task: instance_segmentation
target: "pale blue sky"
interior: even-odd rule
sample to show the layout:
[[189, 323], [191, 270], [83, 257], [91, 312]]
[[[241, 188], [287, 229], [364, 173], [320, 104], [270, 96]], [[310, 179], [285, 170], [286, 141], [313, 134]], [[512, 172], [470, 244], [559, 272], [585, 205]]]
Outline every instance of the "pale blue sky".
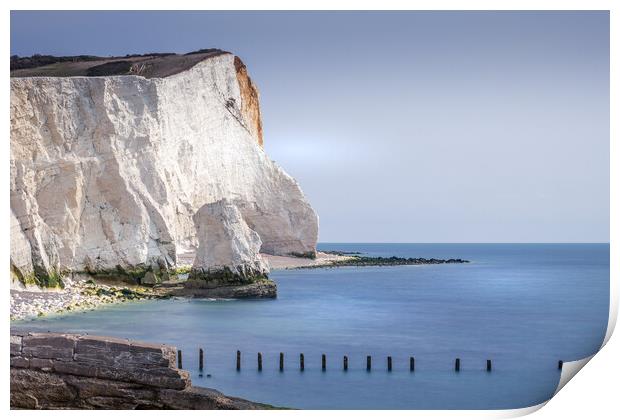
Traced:
[[11, 53], [20, 55], [43, 54], [68, 55], [80, 54], [113, 55], [150, 52], [183, 52], [216, 46], [241, 56], [260, 89], [267, 153], [298, 180], [320, 217], [320, 240], [347, 242], [568, 242], [609, 241], [609, 14], [605, 12], [125, 12], [11, 12]]

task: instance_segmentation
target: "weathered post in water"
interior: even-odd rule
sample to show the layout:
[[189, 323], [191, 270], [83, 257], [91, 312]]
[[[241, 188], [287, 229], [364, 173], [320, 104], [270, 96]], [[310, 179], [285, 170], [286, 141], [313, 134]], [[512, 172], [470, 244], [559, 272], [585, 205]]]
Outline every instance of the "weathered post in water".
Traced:
[[489, 372], [492, 370], [492, 363], [490, 359], [487, 359], [486, 364], [486, 371]]
[[182, 369], [182, 351], [180, 349], [177, 351], [178, 367], [180, 369]]
[[257, 357], [258, 371], [262, 371], [262, 354], [259, 352], [258, 351]]
[[324, 354], [322, 354], [322, 371], [325, 371], [326, 369], [326, 355]]
[[199, 348], [199, 371], [202, 372], [204, 367], [204, 352], [202, 348]]
[[304, 371], [305, 367], [304, 358], [304, 354], [302, 353], [300, 353], [300, 370], [303, 371]]
[[415, 369], [415, 359], [414, 357], [410, 357], [410, 370], [412, 373]]
[[371, 356], [369, 355], [367, 356], [366, 365], [366, 370], [369, 371], [371, 370]]
[[343, 358], [343, 370], [346, 371], [348, 370], [348, 357], [345, 355]]
[[238, 349], [236, 355], [236, 370], [239, 371], [241, 367], [241, 353]]
[[388, 371], [392, 371], [392, 358], [393, 357], [389, 356], [387, 358], [387, 369]]
[[282, 371], [284, 370], [284, 355], [281, 351], [279, 354], [279, 370]]
[[456, 372], [460, 371], [460, 358], [456, 358], [455, 363], [455, 370]]

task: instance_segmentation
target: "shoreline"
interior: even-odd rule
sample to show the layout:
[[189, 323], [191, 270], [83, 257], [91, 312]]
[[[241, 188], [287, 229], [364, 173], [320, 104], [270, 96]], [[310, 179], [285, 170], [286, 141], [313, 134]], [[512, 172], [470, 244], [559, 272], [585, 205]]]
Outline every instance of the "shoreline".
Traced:
[[458, 258], [444, 259], [430, 258], [408, 258], [392, 256], [390, 257], [374, 257], [364, 256], [357, 252], [327, 251], [318, 251], [316, 259], [305, 258], [276, 256], [261, 254], [264, 258], [268, 260], [273, 270], [280, 270], [314, 268], [358, 267], [396, 266], [407, 265], [425, 265], [448, 264], [463, 264], [471, 262]]
[[10, 288], [10, 321], [17, 321], [64, 313], [93, 310], [102, 306], [141, 300], [158, 299], [165, 297], [156, 289], [141, 286], [123, 285], [110, 285], [88, 281], [77, 281], [66, 277], [64, 289], [18, 289]]
[[356, 257], [345, 255], [339, 255], [321, 251], [317, 251], [316, 258], [295, 257], [291, 256], [279, 256], [267, 254], [260, 254], [269, 264], [272, 270], [282, 270], [308, 268], [316, 268], [332, 266], [341, 263], [347, 262], [354, 259]]
[[[41, 289], [29, 287], [12, 287], [10, 291], [10, 321], [16, 321], [70, 312], [93, 310], [101, 306], [141, 300], [158, 299], [166, 299], [177, 296], [200, 297], [200, 290], [196, 291], [182, 289], [183, 281], [153, 286], [132, 285], [115, 282], [98, 282], [76, 278], [67, 277], [62, 280], [66, 286], [62, 289]], [[317, 268], [332, 268], [352, 266], [367, 266], [424, 265], [429, 264], [468, 263], [469, 261], [458, 259], [443, 260], [437, 259], [385, 257], [367, 257], [355, 252], [348, 253], [337, 251], [318, 251], [315, 258], [260, 254], [273, 270], [287, 270]], [[251, 290], [255, 289], [261, 292], [256, 296], [271, 297], [275, 291], [275, 285], [263, 291], [260, 284], [253, 288], [241, 287], [237, 298], [249, 297], [245, 289]], [[193, 261], [193, 253], [187, 252], [179, 256], [179, 263], [187, 265]], [[218, 298], [217, 294], [213, 297]]]
[[[10, 321], [16, 321], [63, 313], [93, 310], [102, 306], [141, 300], [154, 299], [162, 299], [171, 297], [172, 287], [148, 287], [125, 284], [109, 284], [84, 280], [73, 279], [67, 277], [63, 279], [65, 285], [64, 289], [57, 288], [43, 289], [35, 287], [26, 287], [20, 284], [10, 289]], [[308, 258], [275, 256], [266, 254], [261, 254], [274, 270], [312, 267], [329, 265], [333, 262], [347, 259], [335, 255], [331, 255], [319, 252], [316, 260]], [[190, 265], [193, 260], [193, 253], [180, 254], [179, 262], [184, 265]]]

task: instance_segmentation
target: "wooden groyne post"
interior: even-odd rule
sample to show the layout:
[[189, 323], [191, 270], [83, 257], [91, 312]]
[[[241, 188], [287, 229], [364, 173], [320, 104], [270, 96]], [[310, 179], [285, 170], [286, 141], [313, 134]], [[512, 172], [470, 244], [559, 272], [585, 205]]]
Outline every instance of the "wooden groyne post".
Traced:
[[[202, 375], [204, 368], [204, 349], [199, 347], [199, 371]], [[177, 351], [177, 361], [178, 369], [183, 369], [183, 359], [182, 352], [179, 348]], [[262, 371], [263, 365], [263, 361], [262, 352], [257, 352], [257, 365], [258, 371]], [[240, 372], [241, 366], [241, 350], [236, 350], [236, 370]], [[299, 353], [299, 365], [300, 371], [305, 371], [305, 358], [304, 353]], [[326, 354], [321, 354], [321, 367], [322, 371], [327, 371], [327, 359]], [[409, 356], [409, 371], [414, 373], [416, 361], [414, 356]], [[366, 369], [369, 373], [372, 369], [372, 355], [366, 355]], [[279, 352], [279, 371], [284, 371], [284, 352]], [[387, 371], [391, 372], [393, 369], [393, 356], [387, 356]], [[460, 372], [461, 362], [461, 358], [455, 358], [454, 367], [454, 372]], [[343, 371], [348, 371], [349, 363], [349, 359], [347, 355], [343, 355]], [[492, 363], [492, 359], [486, 359], [486, 372], [492, 372], [493, 368]], [[563, 367], [563, 360], [558, 360], [557, 367], [560, 371]]]
[[182, 369], [182, 351], [179, 349], [177, 352], [178, 368], [181, 369]]

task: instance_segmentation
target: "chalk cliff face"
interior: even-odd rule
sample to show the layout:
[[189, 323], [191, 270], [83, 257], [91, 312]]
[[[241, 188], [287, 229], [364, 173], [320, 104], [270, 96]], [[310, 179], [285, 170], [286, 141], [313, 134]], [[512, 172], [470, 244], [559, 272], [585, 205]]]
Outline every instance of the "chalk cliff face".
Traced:
[[[139, 76], [11, 78], [11, 273], [23, 282], [33, 279], [53, 285], [59, 273], [174, 269], [177, 263], [177, 251], [199, 247], [204, 250], [215, 249], [208, 234], [198, 237], [194, 216], [203, 206], [223, 200], [235, 211], [220, 213], [223, 220], [233, 213], [240, 216], [239, 226], [245, 225], [226, 240], [239, 240], [239, 235], [249, 235], [245, 242], [256, 244], [252, 235], [258, 235], [261, 252], [282, 255], [315, 254], [319, 220], [295, 180], [269, 159], [262, 148], [262, 130], [257, 90], [240, 60], [231, 54], [225, 53], [207, 59], [182, 72], [168, 77], [147, 79]], [[205, 255], [197, 257], [198, 264], [209, 264], [213, 256]], [[230, 256], [230, 264], [238, 264], [237, 256]], [[262, 264], [256, 259], [249, 264]]]
[[258, 234], [246, 224], [241, 213], [237, 207], [228, 200], [224, 199], [213, 203], [206, 204], [198, 210], [194, 217], [199, 244], [191, 274], [191, 281], [195, 285], [205, 282], [204, 286], [214, 285], [218, 286], [221, 280], [231, 280], [242, 281], [249, 278], [265, 277], [268, 272], [267, 266], [260, 256], [261, 240]]

